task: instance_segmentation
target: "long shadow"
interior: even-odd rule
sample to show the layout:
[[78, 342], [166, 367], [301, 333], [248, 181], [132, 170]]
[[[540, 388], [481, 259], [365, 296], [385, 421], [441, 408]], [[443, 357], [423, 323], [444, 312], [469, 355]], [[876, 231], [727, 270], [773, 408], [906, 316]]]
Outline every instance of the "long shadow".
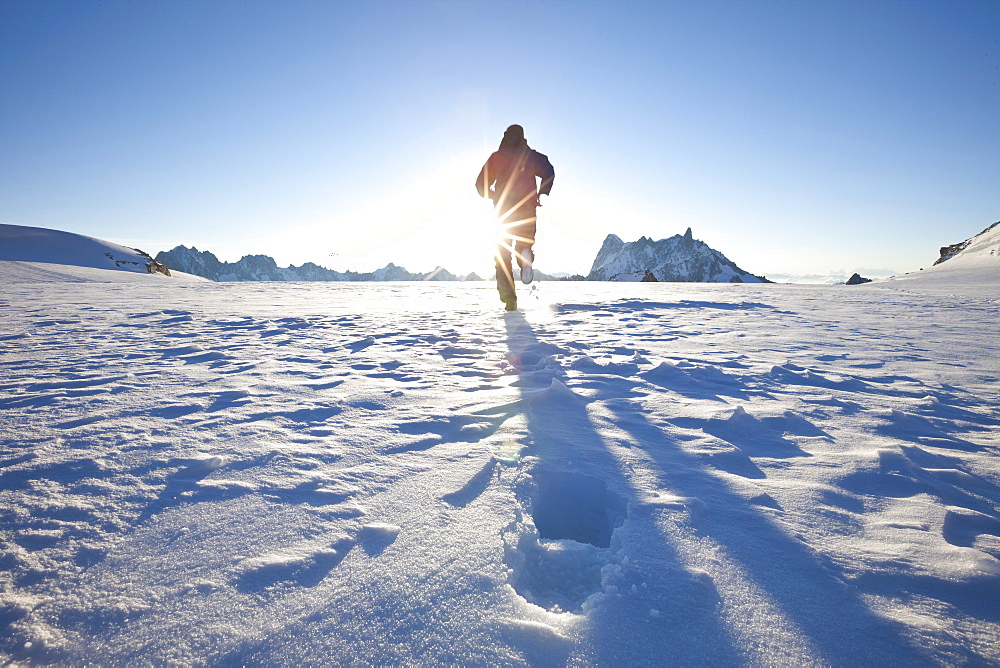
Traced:
[[[717, 615], [719, 596], [711, 584], [688, 570], [667, 536], [659, 530], [653, 516], [637, 510], [643, 505], [586, 413], [585, 401], [564, 395], [552, 401], [540, 394], [540, 389], [522, 386], [521, 390], [530, 446], [524, 453], [538, 459], [531, 475], [558, 483], [561, 477], [593, 471], [613, 474], [603, 481], [610, 493], [621, 495], [628, 504], [628, 520], [614, 531], [605, 554], [608, 568], [619, 569], [616, 586], [629, 592], [627, 598], [605, 593], [600, 604], [591, 608], [583, 618], [581, 655], [594, 665], [739, 665], [745, 663]], [[520, 311], [505, 315], [510, 360], [537, 360], [532, 350], [542, 346]], [[568, 588], [578, 588], [582, 580], [573, 573], [550, 575], [548, 587], [558, 586], [557, 578], [564, 577]], [[567, 511], [587, 512], [587, 500], [566, 490], [572, 498]], [[624, 545], [633, 562], [623, 567], [616, 553]], [[538, 526], [553, 518], [542, 517], [537, 508], [535, 521]], [[596, 594], [600, 588], [599, 576], [589, 594]], [[552, 563], [547, 568], [558, 571], [559, 564]]]
[[[633, 581], [645, 580], [645, 587], [606, 597], [586, 614], [587, 649], [598, 664], [672, 664], [729, 665], [760, 661], [761, 655], [744, 653], [749, 644], [778, 663], [796, 660], [781, 640], [753, 636], [759, 629], [734, 627], [736, 618], [757, 619], [769, 612], [726, 609], [751, 605], [746, 599], [723, 601], [710, 579], [696, 576], [682, 560], [672, 538], [659, 527], [655, 515], [665, 511], [640, 498], [641, 490], [628, 481], [622, 468], [595, 427], [582, 402], [561, 401], [556, 408], [538, 402], [526, 404], [527, 427], [540, 468], [563, 470], [593, 470], [609, 475], [608, 486], [628, 496], [630, 517], [616, 533], [630, 561], [623, 571], [634, 573]], [[727, 484], [681, 447], [674, 437], [648, 421], [638, 403], [618, 398], [603, 403], [616, 427], [626, 433], [657, 469], [657, 485], [679, 498], [691, 500], [697, 510], [686, 520], [698, 538], [711, 540], [740, 569], [748, 590], [756, 589], [811, 646], [819, 661], [840, 665], [918, 665], [929, 661], [907, 642], [904, 627], [875, 615], [835, 566], [776, 525], [763, 511], [732, 491]], [[538, 343], [537, 336], [520, 313], [507, 316], [508, 346], [513, 354]], [[620, 584], [628, 588], [630, 578], [626, 575]], [[605, 399], [598, 389], [596, 399]]]
[[876, 615], [860, 597], [858, 590], [847, 581], [834, 565], [805, 544], [790, 536], [759, 510], [734, 493], [722, 480], [707, 470], [693, 457], [684, 452], [667, 434], [647, 420], [638, 407], [631, 411], [619, 410], [618, 421], [647, 452], [660, 469], [662, 483], [677, 495], [700, 498], [705, 504], [706, 512], [697, 517], [692, 527], [700, 534], [719, 544], [757, 586], [764, 590], [785, 616], [806, 635], [825, 660], [837, 665], [916, 665], [929, 660], [914, 651], [906, 639], [906, 628]]

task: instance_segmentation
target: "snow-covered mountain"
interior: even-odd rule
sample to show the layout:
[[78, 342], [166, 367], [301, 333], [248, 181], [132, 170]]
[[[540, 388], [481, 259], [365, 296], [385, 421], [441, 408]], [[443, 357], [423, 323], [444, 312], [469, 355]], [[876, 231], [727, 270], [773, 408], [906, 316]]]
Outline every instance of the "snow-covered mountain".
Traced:
[[997, 222], [976, 235], [962, 242], [941, 248], [939, 257], [931, 267], [888, 279], [894, 283], [904, 282], [915, 286], [919, 284], [922, 289], [946, 291], [956, 290], [956, 285], [968, 290], [994, 290], [1000, 283], [1000, 222]]
[[204, 282], [204, 278], [179, 271], [170, 272], [168, 268], [142, 251], [101, 239], [53, 229], [3, 224], [0, 228], [0, 283], [51, 283], [56, 282], [141, 283], [150, 281], [185, 282]]
[[52, 264], [99, 269], [146, 273], [159, 273], [169, 277], [170, 273], [167, 267], [142, 251], [92, 237], [52, 229], [4, 224], [0, 226], [0, 261]]
[[978, 234], [962, 242], [941, 248], [939, 257], [933, 265], [939, 265], [947, 261], [958, 260], [952, 265], [973, 263], [989, 265], [993, 263], [1000, 267], [1000, 221], [994, 223]]
[[414, 273], [392, 263], [373, 272], [336, 271], [308, 262], [300, 266], [278, 267], [274, 259], [266, 255], [248, 255], [233, 263], [221, 261], [210, 251], [200, 251], [196, 248], [180, 245], [169, 251], [158, 253], [155, 259], [167, 266], [216, 281], [229, 282], [258, 281], [326, 281], [330, 282], [349, 281], [450, 281], [481, 280], [473, 274], [466, 276], [456, 276], [440, 266], [427, 273]]
[[609, 234], [598, 253], [587, 280], [610, 281], [651, 281], [650, 276], [661, 282], [721, 282], [754, 283], [768, 282], [762, 277], [756, 276], [740, 268], [720, 252], [693, 238], [690, 227], [684, 234], [656, 241], [644, 236], [634, 242], [623, 242], [617, 235]]
[[373, 280], [380, 281], [405, 281], [414, 280], [413, 274], [405, 269], [390, 262], [389, 264], [384, 267], [373, 272]]

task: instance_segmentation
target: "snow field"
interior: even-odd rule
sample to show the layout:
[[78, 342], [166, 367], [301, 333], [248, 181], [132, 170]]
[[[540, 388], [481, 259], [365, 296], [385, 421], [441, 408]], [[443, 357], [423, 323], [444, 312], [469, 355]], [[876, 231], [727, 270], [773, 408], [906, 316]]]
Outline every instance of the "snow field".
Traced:
[[522, 296], [522, 311], [503, 315], [490, 285], [364, 284], [173, 284], [168, 283], [6, 283], [0, 332], [0, 618], [4, 659], [39, 663], [332, 664], [398, 663], [664, 665], [940, 665], [1000, 662], [1000, 471], [1000, 421], [995, 292], [921, 290], [917, 282], [861, 287], [658, 284], [547, 284]]

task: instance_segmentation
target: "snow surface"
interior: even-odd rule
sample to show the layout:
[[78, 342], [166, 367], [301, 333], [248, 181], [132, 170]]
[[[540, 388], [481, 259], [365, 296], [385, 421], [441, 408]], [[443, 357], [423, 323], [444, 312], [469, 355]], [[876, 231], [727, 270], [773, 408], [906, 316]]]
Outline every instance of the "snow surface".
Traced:
[[917, 279], [853, 286], [549, 283], [522, 293], [520, 312], [504, 313], [489, 284], [209, 283], [93, 268], [135, 280], [98, 282], [44, 265], [8, 262], [0, 276], [0, 649], [4, 662], [115, 665], [483, 664], [496, 665], [940, 665], [1000, 663], [1000, 399], [997, 282], [926, 271]]

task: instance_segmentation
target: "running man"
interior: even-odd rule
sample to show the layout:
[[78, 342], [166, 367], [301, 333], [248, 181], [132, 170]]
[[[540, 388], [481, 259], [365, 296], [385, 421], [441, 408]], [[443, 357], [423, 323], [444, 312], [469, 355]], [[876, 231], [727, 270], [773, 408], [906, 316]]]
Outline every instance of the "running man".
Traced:
[[523, 127], [511, 124], [506, 130], [498, 148], [485, 163], [477, 180], [477, 189], [481, 197], [488, 197], [493, 201], [501, 227], [501, 234], [495, 259], [497, 287], [500, 298], [509, 312], [517, 309], [517, 302], [512, 269], [512, 255], [516, 256], [522, 282], [529, 285], [533, 279], [533, 247], [536, 230], [536, 207], [541, 206], [540, 196], [549, 194], [554, 180], [554, 170], [546, 156], [530, 148], [525, 140]]

